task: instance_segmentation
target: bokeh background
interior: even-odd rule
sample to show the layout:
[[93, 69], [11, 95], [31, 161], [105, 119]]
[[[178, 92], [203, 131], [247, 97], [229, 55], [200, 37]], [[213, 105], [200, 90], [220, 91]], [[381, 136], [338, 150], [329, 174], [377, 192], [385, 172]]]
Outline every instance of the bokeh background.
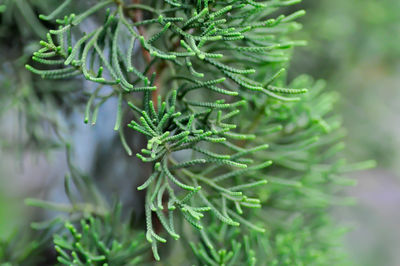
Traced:
[[348, 159], [359, 161], [374, 158], [379, 165], [373, 170], [359, 172], [352, 176], [358, 180], [358, 185], [346, 190], [347, 194], [357, 199], [358, 205], [349, 207], [341, 207], [335, 213], [340, 221], [351, 228], [346, 238], [347, 249], [356, 265], [400, 265], [400, 89], [400, 0], [338, 0], [334, 1], [322, 0], [305, 0], [301, 4], [308, 14], [301, 21], [304, 27], [299, 36], [309, 42], [308, 46], [300, 48], [295, 51], [291, 74], [308, 73], [315, 77], [327, 80], [329, 89], [340, 92], [341, 96], [338, 106], [343, 118], [344, 124], [348, 131], [346, 139]]
[[[341, 98], [337, 106], [347, 130], [347, 156], [351, 162], [375, 159], [378, 165], [375, 169], [356, 173], [352, 176], [359, 181], [357, 186], [346, 189], [346, 194], [357, 199], [358, 205], [337, 208], [334, 213], [342, 224], [348, 226], [350, 230], [346, 238], [346, 244], [354, 264], [363, 266], [374, 265], [400, 266], [400, 77], [400, 0], [305, 0], [295, 8], [304, 8], [308, 14], [299, 21], [303, 23], [303, 30], [297, 33], [297, 38], [307, 40], [309, 45], [295, 50], [290, 77], [303, 73], [327, 80], [329, 89], [341, 93]], [[12, 103], [2, 101], [0, 93], [0, 110], [2, 117], [0, 131], [0, 238], [5, 238], [11, 235], [18, 224], [26, 223], [21, 217], [35, 216], [31, 209], [24, 207], [22, 199], [28, 196], [48, 194], [43, 188], [54, 182], [61, 182], [66, 169], [64, 153], [38, 157], [30, 155], [35, 150], [18, 147], [18, 139], [24, 137], [15, 123], [18, 119], [18, 112], [7, 112], [7, 106]], [[90, 143], [91, 135], [101, 131], [81, 127], [81, 120], [77, 118], [78, 123], [65, 125], [77, 128], [75, 135], [76, 141], [83, 143], [78, 161], [82, 167], [92, 160], [94, 143]], [[29, 88], [18, 90], [19, 100], [29, 96]], [[0, 78], [5, 71], [11, 71], [9, 67], [1, 63]], [[46, 198], [55, 198], [63, 191], [53, 191]], [[35, 106], [21, 106], [16, 109], [31, 108], [36, 111]], [[110, 128], [106, 122], [101, 127]], [[11, 50], [16, 48], [10, 43]], [[108, 121], [106, 117], [101, 121]]]

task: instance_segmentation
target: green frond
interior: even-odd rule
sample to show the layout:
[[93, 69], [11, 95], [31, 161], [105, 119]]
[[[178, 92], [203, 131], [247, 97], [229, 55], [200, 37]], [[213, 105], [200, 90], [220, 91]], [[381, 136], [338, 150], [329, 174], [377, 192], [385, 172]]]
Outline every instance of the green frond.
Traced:
[[[324, 82], [301, 76], [288, 83], [287, 70], [293, 49], [306, 43], [290, 39], [291, 33], [302, 28], [296, 20], [305, 14], [305, 10], [293, 11], [299, 0], [175, 0], [130, 2], [121, 0], [100, 0], [90, 4], [67, 0], [48, 15], [40, 15], [41, 22], [34, 17], [34, 12], [48, 10], [28, 1], [8, 1], [0, 7], [0, 13], [5, 16], [14, 2], [43, 40], [32, 46], [37, 50], [26, 64], [26, 71], [16, 78], [30, 93], [11, 92], [23, 99], [18, 108], [32, 114], [41, 104], [43, 91], [36, 75], [43, 79], [72, 81], [74, 90], [55, 90], [50, 99], [69, 99], [58, 111], [82, 104], [83, 122], [95, 126], [105, 103], [115, 104], [115, 110], [104, 108], [106, 115], [112, 117], [114, 133], [127, 155], [137, 154], [135, 158], [120, 155], [114, 156], [132, 166], [133, 172], [111, 171], [106, 174], [124, 175], [129, 186], [138, 186], [134, 198], [139, 211], [134, 213], [143, 224], [136, 226], [122, 214], [121, 206], [109, 207], [109, 188], [96, 185], [102, 178], [93, 179], [81, 172], [74, 164], [70, 146], [66, 144], [68, 171], [64, 185], [69, 202], [65, 204], [29, 199], [25, 202], [30, 205], [69, 214], [31, 225], [38, 230], [55, 228], [53, 240], [58, 262], [67, 265], [143, 265], [157, 261], [166, 259], [164, 247], [179, 241], [188, 264], [201, 265], [328, 265], [335, 262], [335, 252], [331, 252], [335, 238], [324, 231], [334, 229], [326, 214], [330, 205], [351, 203], [350, 199], [339, 199], [335, 194], [336, 186], [354, 183], [341, 176], [347, 172], [373, 167], [373, 160], [349, 165], [339, 154], [344, 147], [342, 123], [333, 111], [338, 95], [324, 90]], [[69, 139], [64, 132], [59, 132], [57, 121], [49, 119], [50, 126], [63, 144]], [[125, 210], [134, 208], [121, 196]], [[36, 84], [34, 88], [25, 85], [32, 81]], [[49, 82], [54, 88], [60, 83]], [[10, 15], [17, 24], [19, 18]], [[25, 117], [29, 123], [33, 115]]]

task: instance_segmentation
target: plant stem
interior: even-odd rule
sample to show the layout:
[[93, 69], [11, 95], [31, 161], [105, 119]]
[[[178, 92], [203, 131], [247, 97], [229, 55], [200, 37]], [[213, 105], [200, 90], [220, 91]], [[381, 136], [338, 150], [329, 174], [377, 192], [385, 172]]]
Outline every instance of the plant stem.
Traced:
[[[154, 85], [158, 88], [152, 92], [152, 99], [154, 106], [156, 110], [158, 109], [157, 102], [158, 97], [159, 93], [159, 78], [157, 75], [155, 80]], [[138, 22], [143, 20], [143, 14], [142, 9], [144, 8], [138, 8], [133, 11], [133, 15], [131, 18], [133, 22]], [[147, 64], [150, 64], [152, 60], [151, 61], [151, 56], [149, 52], [143, 47], [142, 46], [142, 51], [143, 57]], [[138, 26], [138, 30], [140, 35], [146, 38], [146, 32], [143, 26]], [[153, 64], [148, 72], [150, 77], [155, 71], [156, 73], [156, 68]], [[137, 5], [141, 6], [140, 1], [141, 0], [132, 0], [133, 4], [133, 5]]]

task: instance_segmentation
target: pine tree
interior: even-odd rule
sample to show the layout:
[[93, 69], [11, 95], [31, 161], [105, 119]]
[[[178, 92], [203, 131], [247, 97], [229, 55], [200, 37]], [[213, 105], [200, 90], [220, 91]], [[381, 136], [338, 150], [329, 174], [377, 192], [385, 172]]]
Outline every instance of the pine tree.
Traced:
[[[2, 80], [5, 95], [11, 94], [25, 118], [27, 142], [40, 150], [66, 149], [69, 169], [65, 181], [65, 191], [70, 203], [63, 204], [28, 198], [26, 204], [63, 213], [50, 220], [36, 222], [25, 238], [17, 234], [0, 246], [0, 260], [11, 265], [41, 265], [45, 263], [71, 265], [148, 265], [158, 261], [178, 265], [340, 265], [346, 259], [339, 246], [342, 229], [333, 224], [329, 211], [332, 205], [349, 203], [337, 193], [343, 185], [354, 184], [353, 180], [343, 177], [347, 172], [372, 166], [373, 162], [347, 164], [342, 154], [344, 131], [333, 107], [339, 95], [326, 89], [323, 81], [301, 76], [289, 81], [287, 71], [293, 48], [306, 43], [290, 39], [290, 35], [302, 27], [296, 20], [305, 14], [305, 10], [291, 11], [300, 0], [272, 0], [264, 1], [242, 0], [154, 0], [132, 1], [115, 0], [77, 1], [67, 0], [58, 6], [40, 1], [7, 0], [1, 6], [1, 49], [17, 44], [23, 57], [16, 61], [12, 58], [4, 58], [14, 66]], [[73, 153], [74, 145], [62, 119], [67, 119], [69, 110], [83, 109], [82, 121], [90, 126], [102, 122], [98, 118], [105, 103], [116, 103], [114, 130], [119, 139], [117, 146], [124, 148], [126, 154], [119, 159], [134, 165], [134, 173], [125, 173], [126, 184], [144, 180], [131, 194], [142, 198], [143, 214], [132, 212], [132, 204], [122, 198], [110, 199], [111, 191], [100, 185], [102, 181], [81, 171], [75, 164]], [[111, 183], [119, 171], [109, 171], [107, 178]], [[50, 135], [43, 129], [49, 125], [56, 134]], [[16, 27], [19, 34], [9, 32]], [[53, 259], [49, 249], [57, 254]], [[137, 147], [143, 141], [143, 150]]]

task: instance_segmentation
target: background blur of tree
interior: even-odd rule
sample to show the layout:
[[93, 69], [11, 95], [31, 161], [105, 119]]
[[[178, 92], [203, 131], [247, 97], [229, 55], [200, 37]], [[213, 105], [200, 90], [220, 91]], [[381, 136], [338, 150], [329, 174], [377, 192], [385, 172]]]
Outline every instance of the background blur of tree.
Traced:
[[349, 134], [352, 156], [359, 158], [375, 157], [381, 167], [391, 168], [400, 171], [398, 164], [399, 157], [398, 149], [400, 140], [396, 137], [400, 131], [400, 121], [398, 117], [399, 105], [398, 101], [400, 94], [399, 86], [400, 60], [400, 20], [399, 15], [400, 1], [394, 0], [357, 0], [317, 1], [305, 0], [302, 6], [313, 16], [305, 16], [302, 21], [304, 25], [304, 30], [300, 32], [303, 38], [309, 41], [309, 45], [296, 50], [292, 73], [294, 77], [298, 73], [308, 73], [327, 79], [330, 87], [334, 90], [339, 91], [343, 96], [341, 102], [346, 128], [352, 133]]
[[331, 89], [341, 93], [340, 105], [345, 126], [348, 131], [347, 140], [349, 157], [359, 160], [367, 158], [375, 158], [379, 164], [377, 169], [357, 175], [359, 185], [348, 193], [358, 198], [359, 204], [338, 215], [356, 228], [348, 236], [348, 246], [357, 265], [400, 265], [400, 234], [398, 226], [400, 219], [398, 208], [400, 200], [400, 116], [400, 0], [338, 0], [334, 1], [322, 0], [318, 1], [306, 0], [301, 4], [311, 14], [302, 18], [304, 29], [300, 31], [301, 37], [309, 42], [308, 46], [296, 49], [291, 70], [294, 77], [299, 73], [306, 73], [326, 79]]

